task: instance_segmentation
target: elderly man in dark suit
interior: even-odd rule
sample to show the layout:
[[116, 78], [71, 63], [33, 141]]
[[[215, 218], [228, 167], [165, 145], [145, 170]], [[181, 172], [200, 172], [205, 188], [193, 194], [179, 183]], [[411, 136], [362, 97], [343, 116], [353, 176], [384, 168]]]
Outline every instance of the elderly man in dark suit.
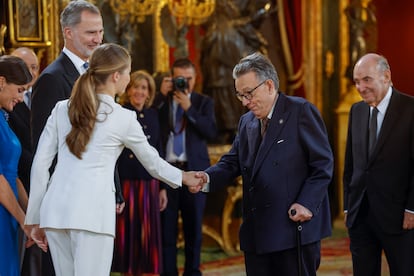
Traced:
[[[331, 223], [328, 196], [328, 186], [331, 181], [333, 170], [333, 158], [324, 123], [317, 109], [305, 99], [286, 95], [278, 91], [279, 82], [276, 70], [270, 61], [263, 54], [255, 53], [242, 59], [233, 69], [237, 97], [250, 111], [242, 116], [239, 123], [238, 133], [229, 152], [222, 157], [217, 164], [200, 173], [200, 177], [204, 177], [207, 183], [203, 191], [215, 191], [232, 182], [233, 179], [241, 175], [243, 182], [243, 220], [239, 235], [241, 248], [244, 252], [247, 275], [255, 276], [290, 275], [315, 275], [320, 263], [320, 239], [331, 235]], [[301, 236], [296, 236], [298, 222], [302, 227]]]
[[[158, 107], [161, 131], [161, 142], [166, 154], [166, 160], [175, 166], [184, 170], [202, 170], [211, 165], [207, 149], [207, 141], [213, 139], [217, 133], [213, 102], [211, 98], [193, 91], [196, 81], [196, 70], [194, 64], [186, 57], [175, 61], [172, 66], [172, 77], [165, 77], [162, 82], [159, 93], [153, 104]], [[178, 276], [177, 257], [178, 217], [180, 211], [183, 222], [183, 231], [185, 243], [185, 257], [184, 276], [201, 276], [200, 265], [202, 238], [202, 222], [206, 199], [206, 195], [201, 193], [197, 194], [191, 194], [186, 186], [175, 190], [167, 187], [168, 204], [166, 208], [161, 214], [163, 245], [163, 276]]]
[[390, 68], [386, 59], [378, 54], [370, 53], [360, 58], [353, 69], [353, 78], [357, 89], [363, 100], [353, 105], [350, 112], [344, 171], [344, 207], [346, 214], [345, 218], [350, 238], [350, 249], [352, 254], [354, 275], [358, 276], [373, 275], [381, 276], [381, 255], [384, 250], [389, 266], [391, 275], [414, 275], [414, 98], [399, 92], [392, 85]]
[[[64, 47], [57, 59], [43, 70], [33, 88], [32, 102], [31, 107], [31, 127], [33, 147], [35, 151], [39, 139], [48, 118], [52, 110], [57, 102], [69, 98], [71, 94], [72, 88], [77, 78], [87, 70], [88, 59], [94, 49], [102, 43], [104, 30], [102, 17], [98, 8], [94, 5], [86, 1], [81, 0], [79, 1], [72, 1], [65, 7], [60, 16], [60, 22], [64, 40]], [[117, 186], [117, 212], [121, 212], [124, 205], [122, 195], [120, 194], [119, 181], [116, 181]], [[50, 271], [43, 275], [53, 275], [54, 273]]]

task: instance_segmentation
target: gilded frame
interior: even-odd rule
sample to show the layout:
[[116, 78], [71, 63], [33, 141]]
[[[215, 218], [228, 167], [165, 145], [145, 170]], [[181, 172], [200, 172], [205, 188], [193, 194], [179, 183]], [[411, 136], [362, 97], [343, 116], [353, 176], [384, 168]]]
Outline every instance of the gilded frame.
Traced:
[[51, 44], [49, 37], [49, 21], [46, 17], [48, 12], [47, 0], [8, 0], [9, 16], [10, 41], [13, 47], [25, 46], [38, 47], [50, 46]]

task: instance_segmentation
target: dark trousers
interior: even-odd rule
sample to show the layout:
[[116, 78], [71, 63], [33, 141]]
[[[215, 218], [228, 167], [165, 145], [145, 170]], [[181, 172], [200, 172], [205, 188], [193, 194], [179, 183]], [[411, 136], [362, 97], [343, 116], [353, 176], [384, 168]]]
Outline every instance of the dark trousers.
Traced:
[[21, 275], [24, 276], [42, 276], [42, 251], [35, 243], [34, 245], [30, 247], [25, 249], [24, 252], [22, 260]]
[[183, 276], [197, 276], [201, 275], [200, 266], [200, 259], [202, 240], [202, 222], [206, 199], [206, 195], [202, 192], [194, 194], [189, 192], [186, 186], [181, 187], [183, 188], [174, 189], [167, 187], [168, 204], [166, 209], [161, 214], [163, 249], [163, 276], [178, 276], [177, 261], [177, 248], [178, 222], [179, 212], [181, 213], [184, 239], [185, 245], [185, 259], [184, 272]]
[[[263, 254], [259, 254], [248, 252], [244, 252], [246, 270], [247, 276], [295, 276], [299, 275], [298, 264], [298, 252], [296, 247], [291, 249]], [[302, 276], [316, 276], [316, 272], [320, 264], [320, 242], [315, 242], [307, 245], [302, 245]]]
[[391, 276], [407, 276], [414, 275], [414, 230], [407, 231], [403, 231], [399, 234], [389, 234], [382, 231], [375, 220], [374, 216], [370, 215], [366, 197], [364, 199], [358, 215], [353, 226], [348, 229], [350, 240], [350, 249], [352, 254], [353, 268], [354, 276], [381, 276], [382, 251], [384, 251], [388, 263]]
[[21, 276], [55, 276], [55, 273], [49, 250], [46, 254], [35, 244], [28, 248], [25, 248], [25, 244], [27, 239], [22, 235], [24, 235], [21, 230], [19, 233], [19, 238], [21, 257]]

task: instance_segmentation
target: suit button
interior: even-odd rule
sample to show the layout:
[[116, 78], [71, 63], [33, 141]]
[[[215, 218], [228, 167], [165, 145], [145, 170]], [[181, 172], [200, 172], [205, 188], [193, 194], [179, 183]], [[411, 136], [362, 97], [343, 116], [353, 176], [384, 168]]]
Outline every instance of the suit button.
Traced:
[[256, 210], [256, 208], [254, 206], [252, 209], [251, 207], [251, 212], [255, 212]]
[[249, 187], [249, 192], [252, 192], [254, 190], [254, 186], [250, 186], [252, 187]]

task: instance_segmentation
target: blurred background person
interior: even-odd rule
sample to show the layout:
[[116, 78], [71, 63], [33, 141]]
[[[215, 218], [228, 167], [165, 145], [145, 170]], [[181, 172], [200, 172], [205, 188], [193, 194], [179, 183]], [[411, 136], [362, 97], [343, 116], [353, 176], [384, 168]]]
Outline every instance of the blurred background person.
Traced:
[[[118, 159], [118, 167], [122, 190], [125, 199], [126, 207], [124, 211], [117, 216], [116, 233], [112, 271], [120, 272], [124, 275], [160, 275], [162, 267], [162, 252], [160, 211], [164, 210], [167, 203], [167, 196], [165, 188], [160, 189], [160, 182], [148, 173], [130, 149], [125, 148]], [[157, 109], [151, 108], [155, 95], [156, 88], [153, 77], [145, 71], [136, 71], [131, 74], [131, 78], [125, 93], [121, 96], [119, 101], [125, 108], [135, 111], [149, 143], [160, 152], [161, 148], [160, 129]]]
[[[27, 193], [30, 193], [30, 171], [33, 153], [31, 143], [30, 120], [31, 97], [32, 91], [32, 87], [36, 81], [39, 75], [39, 63], [37, 55], [32, 49], [25, 47], [21, 47], [14, 50], [11, 55], [19, 57], [26, 63], [33, 77], [32, 81], [28, 84], [23, 96], [23, 102], [18, 103], [9, 115], [9, 125], [20, 141], [22, 148], [22, 152], [19, 160], [18, 169], [18, 175], [24, 186]], [[25, 239], [22, 239], [21, 246], [22, 263], [21, 272], [22, 276], [27, 275], [29, 276], [42, 275], [41, 270], [41, 257], [42, 253], [40, 249], [36, 246], [25, 249]]]
[[7, 123], [8, 113], [12, 111], [16, 104], [23, 101], [23, 96], [28, 83], [32, 81], [32, 76], [24, 61], [18, 57], [12, 56], [1, 56], [0, 59], [0, 166], [0, 275], [9, 276], [15, 276], [20, 275], [20, 259], [18, 247], [18, 229], [19, 225], [23, 229], [25, 215], [25, 211], [27, 207], [27, 195], [23, 185], [18, 176], [18, 164], [21, 152], [21, 146], [18, 138], [11, 129]]
[[[171, 77], [164, 77], [159, 92], [153, 104], [158, 108], [161, 130], [162, 147], [166, 150], [166, 160], [178, 168], [185, 170], [203, 170], [210, 165], [210, 161], [207, 148], [207, 141], [215, 138], [217, 130], [215, 117], [213, 100], [209, 97], [193, 91], [196, 80], [196, 72], [194, 64], [187, 57], [175, 61], [172, 66]], [[163, 245], [163, 275], [178, 275], [177, 258], [178, 217], [180, 213], [182, 218], [185, 249], [185, 255], [184, 276], [201, 275], [200, 266], [200, 257], [202, 241], [202, 223], [207, 196], [203, 193], [192, 194], [186, 186], [175, 190], [166, 187], [167, 191], [168, 203], [166, 208], [161, 214]]]

